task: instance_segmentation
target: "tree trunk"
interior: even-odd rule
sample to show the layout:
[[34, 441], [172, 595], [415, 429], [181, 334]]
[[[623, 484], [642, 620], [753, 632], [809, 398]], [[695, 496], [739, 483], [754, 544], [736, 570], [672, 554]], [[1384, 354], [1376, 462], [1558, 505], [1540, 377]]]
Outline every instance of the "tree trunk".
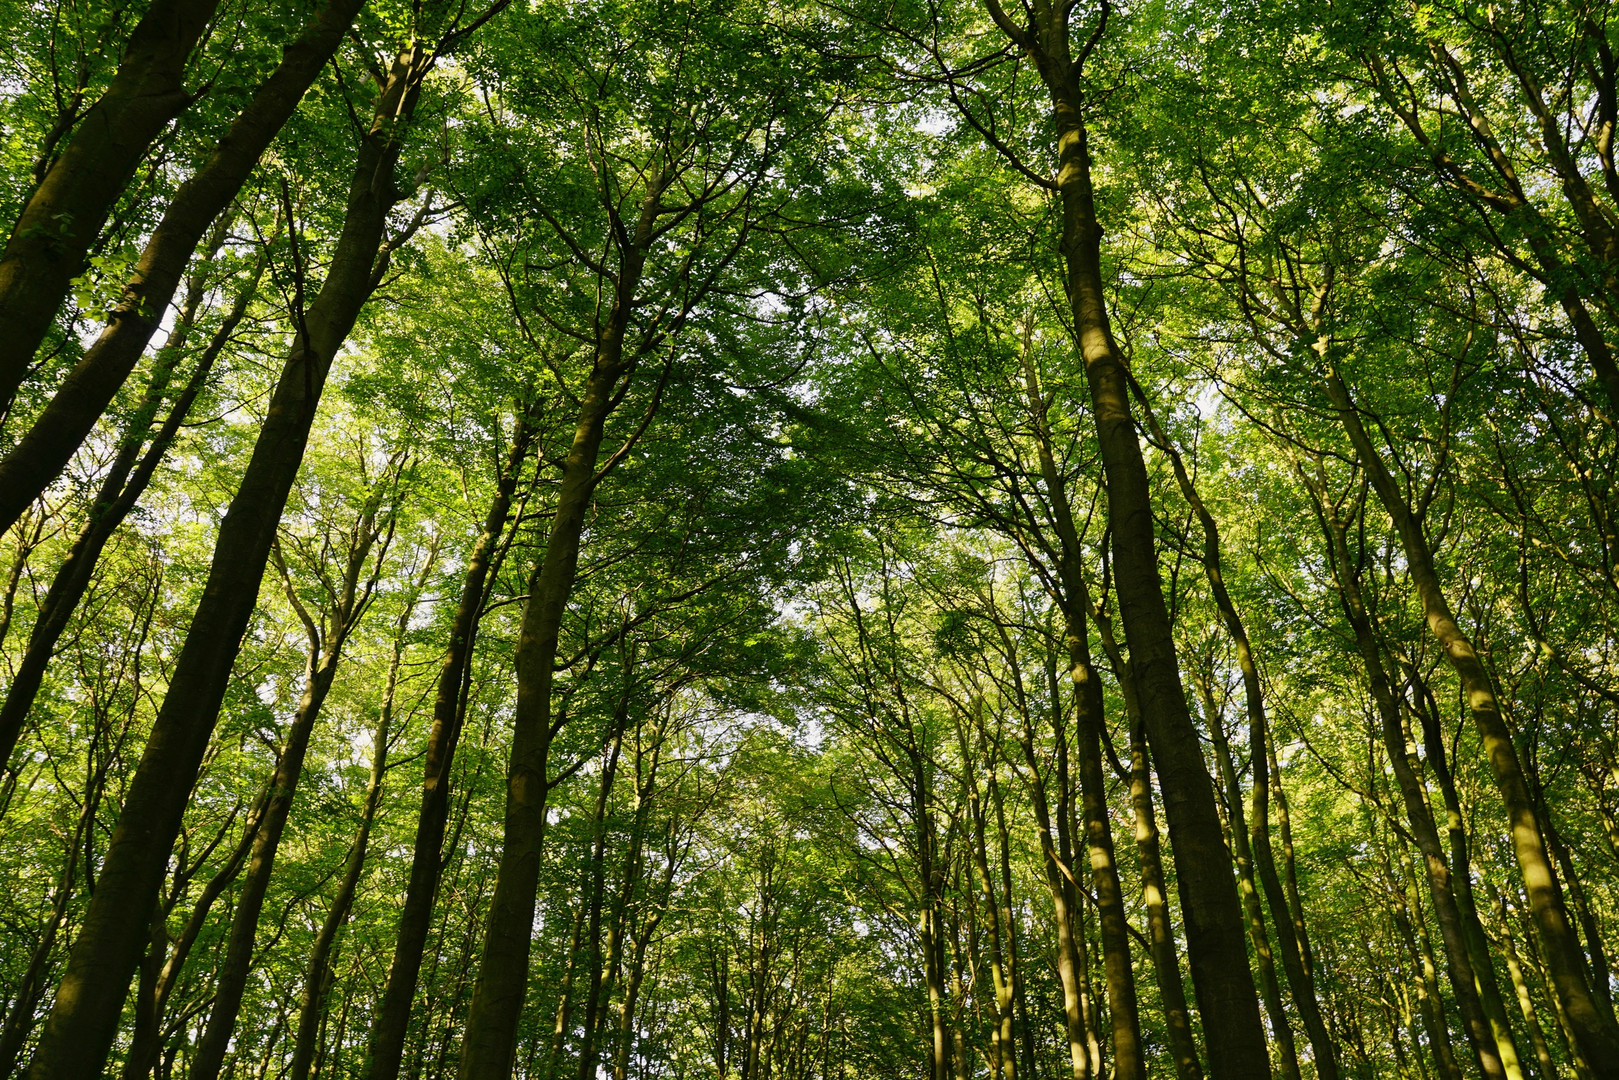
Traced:
[[[1326, 389], [1382, 503], [1395, 525], [1429, 628], [1458, 676], [1508, 815], [1512, 845], [1520, 867], [1554, 993], [1563, 1009], [1581, 1054], [1599, 1078], [1619, 1078], [1619, 1025], [1603, 1014], [1586, 980], [1583, 956], [1561, 896], [1516, 748], [1498, 705], [1491, 681], [1472, 644], [1455, 620], [1441, 586], [1423, 525], [1375, 450], [1339, 373], [1331, 366], [1326, 377]], [[1329, 345], [1324, 339], [1319, 346], [1324, 354]]]
[[[262, 253], [254, 271], [199, 358], [186, 385], [176, 397], [165, 420], [148, 445], [149, 421], [159, 407], [208, 284], [201, 267], [194, 275], [170, 341], [155, 368], [145, 398], [91, 504], [85, 524], [52, 579], [0, 710], [0, 762], [8, 761], [22, 733], [56, 647], [91, 582], [94, 569], [107, 543], [142, 495], [173, 442], [221, 352], [229, 342], [255, 293], [267, 253]], [[222, 228], [215, 235], [220, 244], [224, 238]]]
[[376, 117], [361, 144], [344, 226], [324, 283], [294, 339], [246, 471], [219, 529], [208, 581], [171, 675], [170, 685], [131, 783], [104, 861], [98, 889], [87, 910], [31, 1069], [32, 1080], [86, 1080], [100, 1072], [115, 1034], [123, 1000], [143, 949], [144, 927], [229, 682], [230, 671], [255, 603], [277, 525], [302, 458], [320, 393], [333, 360], [380, 276], [387, 214], [399, 195], [392, 181], [403, 120], [409, 116], [430, 59], [415, 46], [398, 56], [380, 97]]
[[1042, 2], [1032, 7], [1026, 28], [1014, 23], [997, 0], [986, 0], [995, 23], [1033, 59], [1049, 92], [1058, 161], [1055, 185], [1063, 216], [1061, 242], [1071, 316], [1085, 369], [1107, 489], [1116, 591], [1147, 734], [1160, 775], [1185, 924], [1189, 956], [1213, 1074], [1225, 1080], [1264, 1080], [1268, 1073], [1266, 1040], [1244, 946], [1242, 910], [1221, 830], [1214, 792], [1183, 686], [1157, 562], [1155, 532], [1148, 477], [1130, 408], [1122, 355], [1112, 335], [1100, 258], [1101, 230], [1095, 213], [1080, 72], [1070, 50], [1069, 7]]
[[502, 849], [486, 935], [468, 1015], [458, 1073], [461, 1080], [505, 1080], [511, 1073], [517, 1027], [527, 988], [530, 947], [548, 795], [549, 752], [553, 731], [551, 692], [562, 621], [576, 575], [585, 516], [600, 478], [597, 465], [606, 419], [623, 395], [614, 395], [621, 380], [633, 374], [634, 358], [625, 356], [624, 340], [662, 190], [654, 186], [644, 201], [633, 244], [624, 253], [614, 305], [602, 327], [592, 367], [583, 390], [572, 444], [564, 462], [556, 506], [543, 557], [532, 577], [516, 648], [518, 687], [505, 809]]
[[396, 933], [393, 954], [370, 1033], [368, 1080], [398, 1080], [410, 1018], [444, 864], [443, 847], [450, 806], [450, 772], [464, 723], [463, 685], [468, 681], [473, 647], [501, 537], [505, 532], [518, 482], [534, 438], [535, 410], [531, 407], [516, 418], [509, 452], [498, 476], [496, 492], [467, 561], [459, 599], [437, 681], [432, 722], [426, 741], [421, 803], [417, 821], [409, 879]]
[[218, 6], [218, 0], [157, 0], [135, 27], [111, 83], [78, 125], [23, 207], [0, 259], [0, 414], [8, 408], [61, 304], [116, 201], [156, 136], [194, 100], [183, 85], [185, 63]]
[[[210, 225], [231, 203], [261, 156], [339, 45], [365, 0], [328, 0], [299, 36], [283, 48], [283, 60], [255, 92], [202, 167], [182, 185], [155, 228], [106, 327], [69, 374], [39, 417], [0, 463], [0, 531], [10, 526], [27, 506], [55, 480], [130, 375], [169, 305], [187, 264]], [[5, 363], [5, 351], [0, 351], [0, 371]], [[0, 313], [5, 302], [0, 292]]]

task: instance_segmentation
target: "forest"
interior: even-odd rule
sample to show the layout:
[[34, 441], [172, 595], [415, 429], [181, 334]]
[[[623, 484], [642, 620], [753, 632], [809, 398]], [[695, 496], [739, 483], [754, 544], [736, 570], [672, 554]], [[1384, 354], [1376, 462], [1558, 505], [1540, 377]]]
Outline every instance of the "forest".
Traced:
[[0, 1076], [47, 1080], [1617, 1080], [1619, 1064], [1619, 8], [1583, 0], [0, 0], [0, 872]]

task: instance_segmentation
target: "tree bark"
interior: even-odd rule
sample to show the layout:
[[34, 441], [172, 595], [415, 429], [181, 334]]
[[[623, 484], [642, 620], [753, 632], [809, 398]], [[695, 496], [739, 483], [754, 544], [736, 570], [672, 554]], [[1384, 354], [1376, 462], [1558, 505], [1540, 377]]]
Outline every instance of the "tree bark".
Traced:
[[88, 1080], [100, 1072], [116, 1031], [120, 1010], [141, 953], [146, 922], [225, 693], [231, 669], [256, 600], [276, 528], [302, 458], [318, 400], [332, 361], [379, 278], [387, 258], [384, 236], [388, 212], [400, 196], [392, 175], [401, 147], [399, 138], [431, 59], [415, 45], [398, 56], [381, 91], [376, 116], [361, 142], [345, 223], [324, 282], [293, 341], [241, 484], [220, 526], [208, 581], [170, 677], [170, 689], [158, 712], [105, 857], [98, 889], [89, 905], [30, 1071], [32, 1080]]
[[219, 0], [157, 0], [135, 27], [110, 85], [86, 114], [28, 199], [0, 256], [0, 414], [9, 407], [63, 300], [114, 205], [156, 136], [194, 100], [183, 84], [185, 64], [216, 9]]
[[[256, 91], [200, 169], [182, 184], [151, 236], [105, 328], [70, 373], [39, 417], [0, 463], [0, 531], [9, 527], [27, 506], [55, 480], [133, 370], [168, 307], [188, 262], [210, 225], [232, 201], [264, 151], [296, 108], [304, 93], [335, 52], [365, 0], [328, 0], [298, 37], [284, 47], [281, 63]], [[0, 371], [5, 363], [5, 346], [0, 346]], [[4, 288], [4, 270], [0, 270], [0, 290]], [[0, 291], [0, 312], [6, 303]]]

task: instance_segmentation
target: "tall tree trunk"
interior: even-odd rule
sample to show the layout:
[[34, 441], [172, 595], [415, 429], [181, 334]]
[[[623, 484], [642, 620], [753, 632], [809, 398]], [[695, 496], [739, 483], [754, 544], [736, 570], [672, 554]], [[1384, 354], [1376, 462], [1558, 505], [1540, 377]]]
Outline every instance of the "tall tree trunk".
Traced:
[[625, 355], [625, 337], [660, 204], [662, 188], [654, 184], [643, 202], [632, 242], [623, 251], [612, 308], [602, 324], [590, 373], [584, 385], [572, 444], [564, 461], [555, 510], [543, 556], [532, 577], [516, 648], [517, 694], [504, 819], [502, 851], [477, 978], [469, 1008], [458, 1075], [463, 1080], [505, 1080], [511, 1073], [517, 1027], [526, 995], [532, 928], [546, 818], [550, 745], [554, 734], [551, 696], [562, 621], [577, 572], [585, 515], [599, 481], [598, 460], [606, 419], [621, 399], [619, 381], [632, 377], [635, 357]]
[[1145, 726], [1160, 776], [1186, 926], [1187, 947], [1213, 1074], [1225, 1080], [1264, 1080], [1268, 1072], [1266, 1040], [1244, 945], [1242, 909], [1221, 830], [1215, 796], [1183, 686], [1159, 570], [1148, 475], [1131, 412], [1122, 355], [1111, 332], [1100, 255], [1101, 230], [1095, 210], [1081, 76], [1082, 63], [1106, 27], [1101, 23], [1076, 63], [1070, 45], [1070, 7], [1039, 0], [1027, 9], [1028, 24], [1016, 24], [997, 0], [985, 0], [992, 18], [999, 28], [1033, 60], [1049, 93], [1058, 165], [1054, 186], [1062, 211], [1061, 250], [1065, 259], [1067, 299], [1085, 369], [1107, 489], [1116, 589]]
[[1146, 1073], [1123, 894], [1118, 875], [1102, 763], [1102, 738], [1105, 721], [1102, 686], [1092, 664], [1087, 613], [1091, 605], [1082, 571], [1081, 541], [1072, 513], [1063, 476], [1058, 469], [1052, 447], [1044, 400], [1027, 348], [1024, 354], [1025, 389], [1035, 430], [1040, 468], [1060, 546], [1058, 571], [1069, 671], [1076, 701], [1076, 726], [1082, 818], [1101, 930], [1116, 1078], [1120, 1080], [1145, 1080]]
[[438, 676], [431, 724], [426, 741], [421, 802], [417, 820], [409, 878], [395, 936], [393, 953], [369, 1037], [369, 1080], [398, 1080], [410, 1018], [444, 864], [443, 848], [450, 807], [450, 773], [465, 718], [464, 684], [468, 681], [473, 648], [501, 538], [511, 515], [513, 499], [535, 435], [536, 407], [532, 405], [516, 417], [509, 451], [497, 477], [496, 490], [466, 564], [460, 596]]
[[1107, 614], [1100, 607], [1093, 611], [1105, 652], [1114, 668], [1130, 724], [1129, 784], [1148, 933], [1149, 951], [1153, 961], [1170, 1051], [1175, 1065], [1178, 1080], [1202, 1080], [1203, 1073], [1187, 1005], [1169, 907], [1153, 799], [1148, 749], [1133, 676], [1115, 637]]
[[381, 708], [373, 735], [372, 762], [358, 826], [336, 894], [312, 946], [305, 974], [288, 1080], [308, 1080], [319, 1042], [319, 1036], [327, 1011], [327, 999], [333, 979], [331, 959], [337, 936], [347, 923], [364, 868], [371, 833], [383, 789], [401, 664], [409, 625], [437, 556], [436, 545], [425, 558], [411, 595], [396, 621]]
[[[270, 143], [294, 111], [305, 92], [335, 52], [365, 0], [328, 0], [296, 39], [284, 46], [282, 61], [256, 91], [200, 169], [181, 185], [149, 240], [105, 328], [69, 374], [39, 417], [0, 463], [0, 531], [6, 527], [55, 480], [130, 375], [171, 302], [187, 264], [210, 225], [229, 205]], [[4, 310], [4, 271], [0, 269], [0, 311]], [[5, 346], [0, 346], [0, 371], [5, 363]]]
[[134, 28], [111, 84], [88, 111], [27, 200], [0, 256], [0, 414], [8, 408], [61, 304], [114, 205], [153, 141], [194, 100], [183, 85], [185, 64], [218, 6], [218, 0], [157, 0]]
[[388, 256], [384, 241], [387, 214], [399, 196], [393, 177], [402, 132], [431, 59], [415, 45], [396, 58], [360, 148], [343, 229], [322, 288], [306, 312], [279, 379], [243, 479], [220, 526], [208, 581], [170, 677], [170, 689], [158, 712], [105, 857], [98, 889], [89, 905], [31, 1069], [32, 1080], [87, 1080], [101, 1071], [145, 937], [144, 928], [226, 690], [231, 669], [256, 600], [276, 528], [302, 458], [318, 400], [333, 359], [382, 273]]
[[615, 725], [606, 762], [603, 768], [592, 826], [591, 874], [590, 889], [584, 900], [588, 908], [587, 929], [585, 942], [589, 961], [587, 986], [583, 1014], [583, 1035], [580, 1046], [578, 1068], [579, 1080], [594, 1080], [598, 1067], [596, 1045], [607, 967], [602, 948], [602, 917], [606, 894], [606, 865], [607, 815], [621, 751], [625, 716], [621, 710], [615, 710]]
[[[1566, 1015], [1580, 1052], [1599, 1078], [1619, 1078], [1619, 1025], [1602, 1012], [1585, 977], [1584, 957], [1565, 908], [1516, 748], [1498, 705], [1492, 682], [1470, 641], [1457, 624], [1444, 593], [1422, 523], [1373, 446], [1337, 367], [1328, 367], [1326, 390], [1383, 506], [1393, 521], [1429, 628], [1458, 676], [1509, 818], [1510, 835], [1555, 995]], [[1324, 355], [1331, 345], [1324, 337], [1318, 346]]]
[[1421, 964], [1422, 976], [1418, 989], [1420, 1014], [1441, 1080], [1462, 1080], [1462, 1073], [1455, 1059], [1430, 939], [1419, 902], [1419, 888], [1407, 857], [1402, 850], [1400, 862], [1404, 873], [1396, 877], [1391, 865], [1385, 868], [1392, 897], [1391, 910], [1396, 928], [1410, 953]]
[[1284, 890], [1272, 853], [1269, 826], [1270, 786], [1268, 717], [1257, 665], [1245, 625], [1225, 583], [1218, 525], [1200, 496], [1178, 450], [1161, 425], [1144, 392], [1126, 370], [1128, 378], [1154, 442], [1168, 455], [1179, 489], [1199, 521], [1204, 540], [1201, 560], [1215, 605], [1234, 650], [1244, 689], [1244, 700], [1249, 721], [1250, 767], [1252, 776], [1249, 848], [1257, 877], [1272, 918], [1284, 970], [1293, 1000], [1309, 1040], [1319, 1080], [1337, 1080], [1339, 1071], [1334, 1044], [1320, 1012], [1314, 980], [1306, 961], [1307, 943], [1301, 907], [1296, 914]]
[[1221, 715], [1207, 673], [1195, 672], [1193, 676], [1201, 696], [1219, 771], [1225, 785], [1233, 852], [1237, 865], [1248, 932], [1258, 963], [1260, 994], [1268, 1015], [1282, 1075], [1290, 1080], [1299, 1080], [1301, 1073], [1291, 1023], [1284, 1006], [1255, 879], [1252, 850], [1244, 819], [1242, 794]]

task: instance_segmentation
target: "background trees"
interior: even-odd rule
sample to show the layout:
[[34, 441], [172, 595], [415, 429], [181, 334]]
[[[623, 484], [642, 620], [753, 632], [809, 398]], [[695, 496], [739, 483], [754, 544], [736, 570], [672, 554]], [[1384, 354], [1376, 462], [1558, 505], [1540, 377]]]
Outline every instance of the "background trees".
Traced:
[[1130, 5], [625, 2], [472, 6], [372, 3], [6, 5], [0, 208], [12, 230], [0, 274], [2, 476], [21, 477], [1, 548], [0, 1072], [41, 1076], [808, 1078], [1597, 1077], [1619, 1076], [1619, 740], [1616, 314], [1615, 36], [1600, 5]]

